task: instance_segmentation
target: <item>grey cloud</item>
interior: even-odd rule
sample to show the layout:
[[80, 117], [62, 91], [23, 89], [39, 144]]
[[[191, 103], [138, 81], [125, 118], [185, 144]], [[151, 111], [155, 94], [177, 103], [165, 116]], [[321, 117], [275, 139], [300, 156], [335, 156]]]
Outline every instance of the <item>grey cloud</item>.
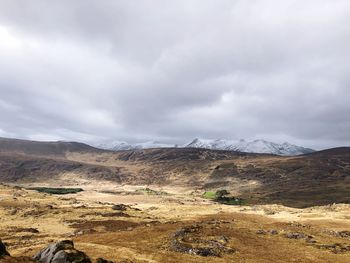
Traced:
[[180, 143], [198, 136], [212, 138], [263, 138], [280, 141], [286, 140], [317, 148], [350, 144], [350, 110], [350, 94], [348, 70], [350, 66], [350, 17], [350, 4], [347, 0], [302, 1], [291, 0], [181, 1], [43, 1], [0, 0], [0, 136], [11, 136], [36, 139], [97, 140], [101, 138], [112, 138], [133, 141], [153, 139]]

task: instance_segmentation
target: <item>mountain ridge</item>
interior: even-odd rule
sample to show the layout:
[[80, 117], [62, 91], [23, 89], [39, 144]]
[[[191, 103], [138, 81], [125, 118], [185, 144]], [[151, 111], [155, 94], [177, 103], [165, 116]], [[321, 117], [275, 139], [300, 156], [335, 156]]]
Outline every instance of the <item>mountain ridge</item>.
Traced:
[[123, 141], [114, 141], [109, 143], [97, 144], [93, 146], [100, 149], [117, 151], [128, 150], [146, 149], [159, 148], [201, 148], [215, 150], [221, 150], [236, 151], [250, 153], [262, 153], [279, 155], [284, 156], [289, 156], [300, 155], [315, 152], [315, 150], [291, 144], [287, 142], [280, 144], [260, 139], [249, 141], [243, 139], [239, 140], [209, 139], [203, 139], [195, 138], [195, 139], [183, 145], [171, 144], [167, 144], [161, 143], [154, 141], [147, 141], [149, 142], [131, 144], [127, 142]]

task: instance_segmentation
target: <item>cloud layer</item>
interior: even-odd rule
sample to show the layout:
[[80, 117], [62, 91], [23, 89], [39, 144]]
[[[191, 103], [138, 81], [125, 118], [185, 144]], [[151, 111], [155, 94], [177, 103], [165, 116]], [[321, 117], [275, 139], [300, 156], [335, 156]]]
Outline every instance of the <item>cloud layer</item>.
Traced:
[[165, 142], [184, 142], [194, 137], [217, 138], [263, 138], [279, 142], [287, 140], [310, 147], [319, 148], [350, 144], [350, 15], [350, 2], [346, 0], [284, 0], [245, 0], [127, 1], [76, 0], [44, 1], [0, 0], [0, 136], [7, 136], [43, 140], [67, 140], [94, 141], [108, 138], [126, 140], [133, 142], [154, 139]]

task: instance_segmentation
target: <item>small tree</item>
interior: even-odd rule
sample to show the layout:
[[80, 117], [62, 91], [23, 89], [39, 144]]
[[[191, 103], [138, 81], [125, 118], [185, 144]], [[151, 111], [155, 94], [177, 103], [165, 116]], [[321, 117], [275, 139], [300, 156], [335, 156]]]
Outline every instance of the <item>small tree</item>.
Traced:
[[216, 191], [216, 195], [215, 193], [216, 199], [221, 199], [227, 196], [228, 194], [229, 196], [229, 192], [227, 190], [223, 189], [224, 190], [220, 190]]

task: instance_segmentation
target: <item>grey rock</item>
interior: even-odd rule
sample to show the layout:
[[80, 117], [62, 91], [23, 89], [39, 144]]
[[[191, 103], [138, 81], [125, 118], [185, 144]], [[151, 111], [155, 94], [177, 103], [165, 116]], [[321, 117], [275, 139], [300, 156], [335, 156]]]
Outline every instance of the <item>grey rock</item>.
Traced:
[[350, 238], [350, 231], [344, 230], [345, 231], [341, 231], [337, 232], [337, 236], [344, 238]]
[[296, 232], [294, 233], [288, 233], [284, 236], [287, 238], [292, 239], [303, 239], [307, 237], [305, 234]]
[[261, 229], [260, 229], [256, 231], [256, 234], [263, 235], [267, 234], [267, 232], [265, 230]]
[[269, 233], [272, 235], [277, 235], [279, 232], [277, 230], [273, 229], [268, 231], [270, 232]]
[[50, 245], [42, 250], [36, 255], [35, 254], [34, 259], [42, 263], [91, 263], [91, 261], [87, 255], [83, 252], [76, 250], [74, 247], [73, 241], [69, 240], [65, 240], [54, 243], [50, 244]]

